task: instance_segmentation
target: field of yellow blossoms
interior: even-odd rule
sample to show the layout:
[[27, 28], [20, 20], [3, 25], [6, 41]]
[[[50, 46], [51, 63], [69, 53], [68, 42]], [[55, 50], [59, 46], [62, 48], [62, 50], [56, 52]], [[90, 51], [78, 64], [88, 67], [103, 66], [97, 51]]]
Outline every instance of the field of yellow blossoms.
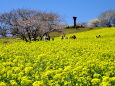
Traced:
[[[20, 40], [16, 41], [13, 41], [9, 43], [3, 43], [3, 39], [0, 39], [0, 86], [115, 86], [115, 28], [113, 27], [111, 28], [106, 28], [94, 30], [83, 32], [72, 34], [66, 35], [69, 37], [73, 35], [77, 35], [77, 39], [69, 39], [61, 40], [61, 37], [55, 38], [55, 40], [53, 41], [40, 41], [28, 43], [25, 42]], [[101, 35], [101, 38], [96, 38], [96, 35]]]

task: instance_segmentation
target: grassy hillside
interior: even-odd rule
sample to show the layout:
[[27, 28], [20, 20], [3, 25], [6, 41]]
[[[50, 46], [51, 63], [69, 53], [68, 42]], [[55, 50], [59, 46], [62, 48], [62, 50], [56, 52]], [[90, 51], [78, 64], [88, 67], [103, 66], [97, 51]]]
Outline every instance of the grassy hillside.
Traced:
[[57, 37], [61, 35], [63, 35], [63, 33], [65, 34], [69, 34], [81, 32], [93, 30], [98, 29], [104, 29], [100, 27], [95, 27], [89, 28], [91, 27], [87, 28], [89, 27], [85, 28], [66, 28], [65, 27], [64, 32], [61, 33], [55, 32], [50, 33], [50, 36], [53, 37]]
[[[89, 31], [71, 34], [66, 35], [69, 37], [73, 35], [77, 35], [77, 39], [71, 39], [61, 40], [61, 37], [57, 37], [54, 41], [40, 41], [36, 42], [28, 43], [21, 41], [13, 41], [10, 43], [0, 43], [0, 86], [52, 86], [114, 86], [115, 84], [115, 32], [115, 28], [104, 28], [102, 29], [97, 29]], [[101, 38], [96, 38], [96, 35], [101, 35]], [[3, 41], [2, 38], [1, 41]]]

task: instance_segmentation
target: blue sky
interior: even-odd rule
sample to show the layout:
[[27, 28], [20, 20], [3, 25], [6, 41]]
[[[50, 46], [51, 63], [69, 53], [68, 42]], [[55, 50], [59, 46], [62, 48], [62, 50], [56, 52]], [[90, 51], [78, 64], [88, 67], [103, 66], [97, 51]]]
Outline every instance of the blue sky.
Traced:
[[9, 11], [13, 9], [21, 8], [35, 10], [45, 11], [50, 12], [54, 12], [59, 14], [65, 19], [65, 23], [70, 24], [74, 23], [73, 22], [72, 16], [73, 18], [73, 16], [77, 16], [78, 18], [77, 22], [86, 22], [92, 19], [94, 19], [98, 17], [100, 13], [101, 13], [107, 10], [111, 9], [115, 9], [115, 0], [0, 0], [0, 13], [8, 12]]

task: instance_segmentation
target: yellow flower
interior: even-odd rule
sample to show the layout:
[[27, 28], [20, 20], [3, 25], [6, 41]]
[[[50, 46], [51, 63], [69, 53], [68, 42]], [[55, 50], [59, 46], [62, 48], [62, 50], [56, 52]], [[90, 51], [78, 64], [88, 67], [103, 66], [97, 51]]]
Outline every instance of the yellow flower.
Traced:
[[17, 86], [18, 85], [16, 81], [14, 80], [10, 80], [11, 85], [13, 86]]
[[95, 78], [91, 80], [93, 86], [94, 85], [98, 85], [100, 83], [100, 79], [96, 78]]
[[43, 81], [36, 81], [31, 85], [36, 86], [43, 86]]
[[6, 84], [4, 82], [0, 81], [0, 86], [6, 86]]

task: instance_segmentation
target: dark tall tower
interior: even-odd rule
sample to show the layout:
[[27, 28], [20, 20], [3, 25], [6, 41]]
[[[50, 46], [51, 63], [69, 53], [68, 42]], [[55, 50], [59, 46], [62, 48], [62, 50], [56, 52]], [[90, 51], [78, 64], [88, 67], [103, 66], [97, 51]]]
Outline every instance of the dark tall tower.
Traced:
[[74, 16], [73, 18], [74, 22], [74, 28], [76, 28], [76, 21], [77, 17]]

